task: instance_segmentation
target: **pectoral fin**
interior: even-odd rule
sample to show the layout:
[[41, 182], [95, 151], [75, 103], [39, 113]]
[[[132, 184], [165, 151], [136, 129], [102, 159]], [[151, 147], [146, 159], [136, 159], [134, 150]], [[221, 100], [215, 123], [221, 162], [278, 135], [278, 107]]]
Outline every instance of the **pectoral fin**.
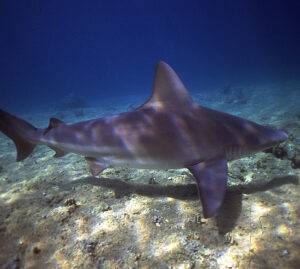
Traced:
[[96, 177], [105, 169], [107, 168], [107, 166], [99, 161], [99, 160], [96, 159], [91, 157], [87, 157], [85, 158], [89, 166], [90, 171], [93, 176]]
[[188, 168], [195, 178], [196, 179], [198, 192], [202, 203], [203, 211], [204, 218], [209, 218], [215, 216], [222, 204], [225, 195], [227, 182], [227, 169], [228, 171], [227, 162], [225, 159], [216, 159], [197, 164], [189, 167]]

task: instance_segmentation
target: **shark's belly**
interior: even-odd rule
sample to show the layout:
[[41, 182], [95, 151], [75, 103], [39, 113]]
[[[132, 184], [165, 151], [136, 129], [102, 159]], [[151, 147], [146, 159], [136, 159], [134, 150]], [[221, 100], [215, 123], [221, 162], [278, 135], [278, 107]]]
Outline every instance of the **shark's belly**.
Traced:
[[145, 169], [172, 169], [181, 168], [187, 166], [182, 162], [181, 162], [170, 160], [156, 160], [148, 158], [143, 158], [129, 159], [119, 158], [115, 156], [105, 157], [101, 156], [103, 157], [96, 158], [99, 160], [107, 166], [116, 166], [127, 167]]
[[181, 145], [173, 145], [172, 149], [166, 146], [160, 144], [156, 145], [152, 145], [151, 147], [134, 144], [132, 147], [127, 147], [126, 151], [115, 152], [115, 154], [98, 156], [107, 163], [112, 166], [126, 166], [136, 168], [163, 169], [173, 169], [185, 167], [203, 161], [207, 160], [206, 152], [203, 154], [196, 149], [198, 148], [192, 148], [187, 146], [181, 147]]

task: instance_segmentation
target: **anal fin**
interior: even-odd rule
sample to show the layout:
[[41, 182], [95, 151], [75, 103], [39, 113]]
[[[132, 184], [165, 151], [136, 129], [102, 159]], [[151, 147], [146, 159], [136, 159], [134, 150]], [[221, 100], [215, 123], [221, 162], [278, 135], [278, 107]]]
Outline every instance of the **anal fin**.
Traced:
[[228, 168], [226, 159], [220, 158], [222, 159], [217, 159], [211, 160], [187, 167], [196, 179], [198, 192], [202, 203], [203, 211], [204, 218], [209, 218], [215, 216], [220, 208], [224, 199], [226, 191], [227, 179], [228, 178], [227, 174]]
[[55, 153], [54, 157], [57, 158], [65, 156], [65, 155], [68, 153], [56, 147], [51, 146], [50, 148], [55, 151]]
[[87, 157], [85, 158], [89, 166], [89, 169], [91, 173], [94, 177], [97, 177], [103, 170], [107, 168], [107, 165], [106, 165], [102, 163], [98, 159], [90, 157]]

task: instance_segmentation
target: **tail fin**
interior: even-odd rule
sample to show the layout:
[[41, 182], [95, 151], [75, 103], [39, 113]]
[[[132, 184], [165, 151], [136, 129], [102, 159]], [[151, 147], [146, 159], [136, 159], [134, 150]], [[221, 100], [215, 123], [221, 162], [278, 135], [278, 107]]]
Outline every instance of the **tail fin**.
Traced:
[[16, 147], [17, 153], [17, 161], [21, 161], [28, 157], [32, 152], [36, 144], [34, 141], [34, 137], [36, 136], [38, 129], [33, 126], [27, 122], [0, 109], [0, 131], [2, 132], [11, 139], [12, 139]]

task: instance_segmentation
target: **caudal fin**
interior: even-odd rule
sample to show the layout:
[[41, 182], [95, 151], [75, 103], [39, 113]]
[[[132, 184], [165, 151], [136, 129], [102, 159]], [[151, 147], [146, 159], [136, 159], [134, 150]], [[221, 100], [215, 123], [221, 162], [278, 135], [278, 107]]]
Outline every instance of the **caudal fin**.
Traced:
[[11, 139], [12, 139], [16, 147], [17, 153], [17, 161], [21, 161], [28, 157], [32, 152], [36, 144], [35, 139], [38, 133], [37, 128], [27, 122], [0, 109], [0, 131], [2, 132]]

